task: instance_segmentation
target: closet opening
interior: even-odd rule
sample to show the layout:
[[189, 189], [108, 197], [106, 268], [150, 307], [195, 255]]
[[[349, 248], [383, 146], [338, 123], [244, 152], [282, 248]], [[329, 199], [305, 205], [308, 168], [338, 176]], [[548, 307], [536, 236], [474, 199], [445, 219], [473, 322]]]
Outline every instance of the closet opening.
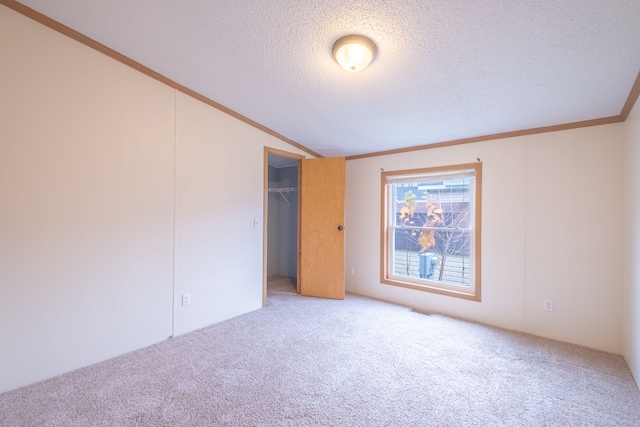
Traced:
[[265, 149], [266, 165], [266, 177], [265, 223], [266, 227], [265, 234], [265, 259], [266, 281], [263, 292], [263, 306], [267, 303], [268, 293], [299, 293], [299, 190], [300, 156], [276, 150]]

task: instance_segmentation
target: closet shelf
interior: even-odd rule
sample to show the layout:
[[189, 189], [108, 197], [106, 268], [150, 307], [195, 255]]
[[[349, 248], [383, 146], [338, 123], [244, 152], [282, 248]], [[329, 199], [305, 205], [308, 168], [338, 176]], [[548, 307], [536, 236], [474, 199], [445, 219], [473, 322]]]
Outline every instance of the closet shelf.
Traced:
[[290, 203], [285, 195], [291, 192], [299, 191], [298, 190], [297, 188], [290, 187], [288, 188], [269, 188], [268, 191], [270, 193], [280, 194], [280, 195], [287, 204], [290, 207]]
[[269, 188], [269, 192], [281, 193], [285, 192], [287, 193], [293, 191], [298, 191], [298, 188], [295, 188], [292, 187], [288, 188]]

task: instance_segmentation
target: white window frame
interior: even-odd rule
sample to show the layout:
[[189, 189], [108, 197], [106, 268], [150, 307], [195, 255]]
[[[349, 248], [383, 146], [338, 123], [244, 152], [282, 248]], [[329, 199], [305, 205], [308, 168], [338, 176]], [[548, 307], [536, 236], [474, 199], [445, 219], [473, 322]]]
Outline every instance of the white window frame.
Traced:
[[[481, 302], [481, 200], [482, 178], [482, 162], [475, 163], [396, 171], [385, 171], [381, 173], [382, 200], [381, 229], [382, 238], [381, 251], [381, 283], [397, 286], [461, 298]], [[396, 185], [409, 182], [417, 182], [422, 179], [436, 180], [441, 179], [449, 179], [457, 176], [473, 176], [470, 191], [470, 212], [469, 227], [462, 230], [469, 233], [470, 257], [469, 286], [462, 286], [424, 278], [394, 274], [395, 230], [399, 228], [396, 224], [396, 202], [394, 189]], [[435, 228], [417, 225], [401, 227], [405, 229], [447, 231], [442, 228]], [[458, 233], [458, 229], [450, 230]]]

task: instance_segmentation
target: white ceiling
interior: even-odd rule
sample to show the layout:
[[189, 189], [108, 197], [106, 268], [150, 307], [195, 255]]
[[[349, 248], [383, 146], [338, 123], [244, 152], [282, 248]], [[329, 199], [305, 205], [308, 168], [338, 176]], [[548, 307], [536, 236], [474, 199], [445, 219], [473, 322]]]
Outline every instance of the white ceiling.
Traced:
[[[20, 0], [25, 5], [93, 39], [228, 108], [324, 156], [354, 155], [616, 116], [620, 114], [640, 69], [640, 0], [349, 0], [184, 0]], [[359, 73], [346, 73], [331, 57], [332, 42], [349, 32], [367, 35], [378, 45], [378, 55], [370, 67]]]

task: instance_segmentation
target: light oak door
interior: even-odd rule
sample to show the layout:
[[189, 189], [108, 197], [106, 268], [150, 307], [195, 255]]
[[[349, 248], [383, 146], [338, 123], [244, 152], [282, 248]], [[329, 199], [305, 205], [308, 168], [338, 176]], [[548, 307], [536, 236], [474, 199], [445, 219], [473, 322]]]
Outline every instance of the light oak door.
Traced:
[[335, 299], [344, 299], [345, 294], [344, 259], [344, 200], [345, 178], [345, 158], [301, 159], [300, 188], [300, 260], [299, 279], [301, 295]]

